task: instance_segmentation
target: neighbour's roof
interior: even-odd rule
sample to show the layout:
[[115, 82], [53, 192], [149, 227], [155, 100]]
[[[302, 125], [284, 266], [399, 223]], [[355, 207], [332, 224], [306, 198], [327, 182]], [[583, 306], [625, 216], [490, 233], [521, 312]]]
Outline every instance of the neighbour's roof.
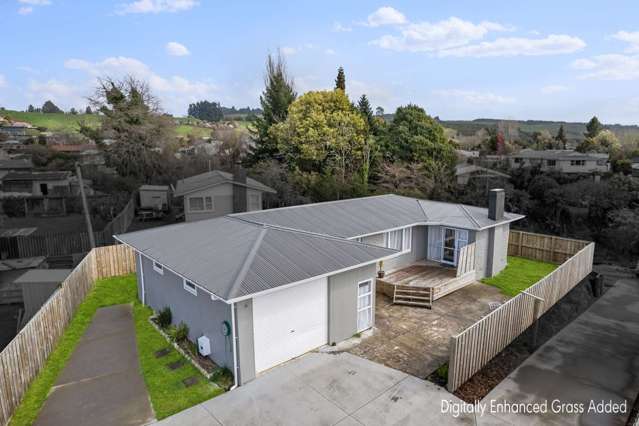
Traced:
[[162, 227], [120, 235], [116, 238], [225, 300], [229, 300], [371, 262], [398, 253], [393, 250], [327, 236], [323, 236], [269, 226], [264, 226], [228, 217], [217, 218]]
[[14, 283], [42, 283], [63, 282], [72, 271], [71, 269], [30, 269], [15, 280], [14, 279]]
[[[237, 185], [238, 183], [234, 181], [232, 174], [218, 170], [214, 170], [207, 172], [177, 181], [175, 196], [180, 196], [199, 190], [224, 183], [232, 183]], [[265, 192], [275, 193], [275, 190], [247, 176], [246, 187]]]
[[7, 159], [5, 160], [0, 160], [0, 169], [6, 169], [4, 170], [13, 169], [29, 169], [33, 168], [33, 164], [31, 160], [27, 159]]
[[41, 172], [10, 172], [3, 177], [3, 180], [7, 181], [8, 180], [32, 181], [45, 180], [63, 180], [67, 179], [71, 176], [71, 172], [67, 171], [43, 171]]
[[465, 175], [475, 173], [481, 173], [489, 175], [493, 177], [500, 177], [507, 178], [511, 177], [507, 174], [494, 170], [470, 164], [460, 164], [456, 166], [456, 176]]
[[585, 160], [590, 159], [595, 160], [608, 159], [610, 154], [602, 153], [594, 153], [592, 152], [584, 153], [572, 150], [540, 150], [524, 149], [510, 156], [514, 157], [536, 159], [554, 159], [558, 160], [562, 159], [569, 160]]
[[169, 190], [169, 186], [165, 185], [145, 185], [147, 184], [140, 186], [139, 190], [142, 191], [167, 191]]
[[416, 224], [435, 225], [446, 225], [476, 230], [524, 218], [520, 215], [505, 212], [504, 220], [494, 221], [488, 218], [488, 209], [458, 204], [416, 199], [392, 194], [384, 195], [264, 210], [230, 215], [247, 221], [262, 224], [266, 224], [345, 238], [352, 238]]

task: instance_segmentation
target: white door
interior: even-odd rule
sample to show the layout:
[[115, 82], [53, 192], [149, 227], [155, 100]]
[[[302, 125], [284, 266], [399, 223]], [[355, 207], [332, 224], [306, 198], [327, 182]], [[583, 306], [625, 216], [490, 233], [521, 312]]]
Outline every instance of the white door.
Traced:
[[373, 312], [373, 289], [372, 280], [366, 280], [358, 284], [358, 301], [357, 305], [358, 309], [357, 324], [357, 331], [360, 332], [370, 328], [372, 326]]
[[442, 228], [442, 262], [453, 265], [457, 265], [459, 250], [468, 244], [468, 230], [463, 230], [451, 228]]
[[258, 373], [326, 344], [328, 339], [328, 309], [327, 278], [322, 278], [307, 283], [253, 298], [253, 316], [255, 367]]

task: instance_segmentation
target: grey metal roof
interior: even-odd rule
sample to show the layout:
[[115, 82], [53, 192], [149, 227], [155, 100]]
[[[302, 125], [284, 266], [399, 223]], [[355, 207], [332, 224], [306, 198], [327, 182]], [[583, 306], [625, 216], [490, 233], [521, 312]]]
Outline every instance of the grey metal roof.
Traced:
[[3, 160], [0, 160], [0, 169], [6, 170], [15, 169], [29, 169], [33, 168], [33, 164], [31, 160], [27, 159], [7, 159]]
[[141, 191], [167, 191], [169, 190], [169, 186], [165, 185], [154, 185], [144, 184], [146, 185], [141, 185], [139, 189]]
[[[232, 183], [237, 185], [238, 183], [234, 181], [232, 174], [218, 170], [214, 170], [186, 178], [178, 181], [176, 187], [175, 196], [181, 196], [191, 192], [217, 185], [223, 183]], [[275, 190], [251, 178], [247, 177], [246, 184], [247, 187], [265, 192], [275, 193]]]
[[292, 283], [378, 260], [397, 253], [397, 251], [337, 238], [255, 224], [228, 217], [218, 218], [155, 228], [116, 236], [116, 238], [225, 300], [229, 300]]
[[29, 269], [23, 274], [21, 276], [14, 280], [14, 283], [49, 283], [56, 282], [60, 283], [64, 281], [72, 271], [71, 269]]
[[257, 223], [277, 226], [345, 238], [351, 238], [415, 224], [446, 225], [468, 229], [477, 230], [520, 219], [525, 216], [505, 212], [504, 220], [494, 221], [488, 218], [488, 209], [466, 205], [423, 200], [389, 194], [385, 195], [296, 206], [234, 214], [229, 216]]
[[3, 177], [3, 180], [8, 181], [24, 181], [53, 180], [66, 180], [71, 176], [71, 172], [67, 171], [42, 171], [40, 172], [10, 172]]
[[543, 159], [568, 160], [601, 160], [609, 158], [609, 154], [603, 153], [583, 153], [572, 150], [540, 150], [524, 149], [516, 153], [512, 154], [511, 157], [516, 158]]

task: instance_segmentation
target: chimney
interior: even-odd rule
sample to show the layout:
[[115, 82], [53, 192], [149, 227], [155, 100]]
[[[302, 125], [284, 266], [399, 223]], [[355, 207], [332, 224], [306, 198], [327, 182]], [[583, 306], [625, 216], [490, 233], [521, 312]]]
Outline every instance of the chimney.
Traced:
[[498, 221], [503, 219], [504, 215], [505, 193], [503, 189], [492, 189], [489, 193], [489, 200], [488, 217], [493, 220]]
[[233, 174], [233, 179], [235, 183], [239, 183], [233, 185], [233, 212], [236, 213], [245, 212], [247, 209], [247, 195], [246, 184], [247, 176], [246, 171], [238, 161], [235, 166]]

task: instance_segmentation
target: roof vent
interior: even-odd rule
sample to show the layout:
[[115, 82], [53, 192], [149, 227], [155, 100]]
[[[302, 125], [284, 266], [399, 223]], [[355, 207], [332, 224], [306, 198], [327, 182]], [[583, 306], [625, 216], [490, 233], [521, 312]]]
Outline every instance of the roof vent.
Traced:
[[497, 221], [503, 220], [504, 215], [505, 193], [503, 189], [492, 189], [489, 193], [489, 201], [488, 218]]

